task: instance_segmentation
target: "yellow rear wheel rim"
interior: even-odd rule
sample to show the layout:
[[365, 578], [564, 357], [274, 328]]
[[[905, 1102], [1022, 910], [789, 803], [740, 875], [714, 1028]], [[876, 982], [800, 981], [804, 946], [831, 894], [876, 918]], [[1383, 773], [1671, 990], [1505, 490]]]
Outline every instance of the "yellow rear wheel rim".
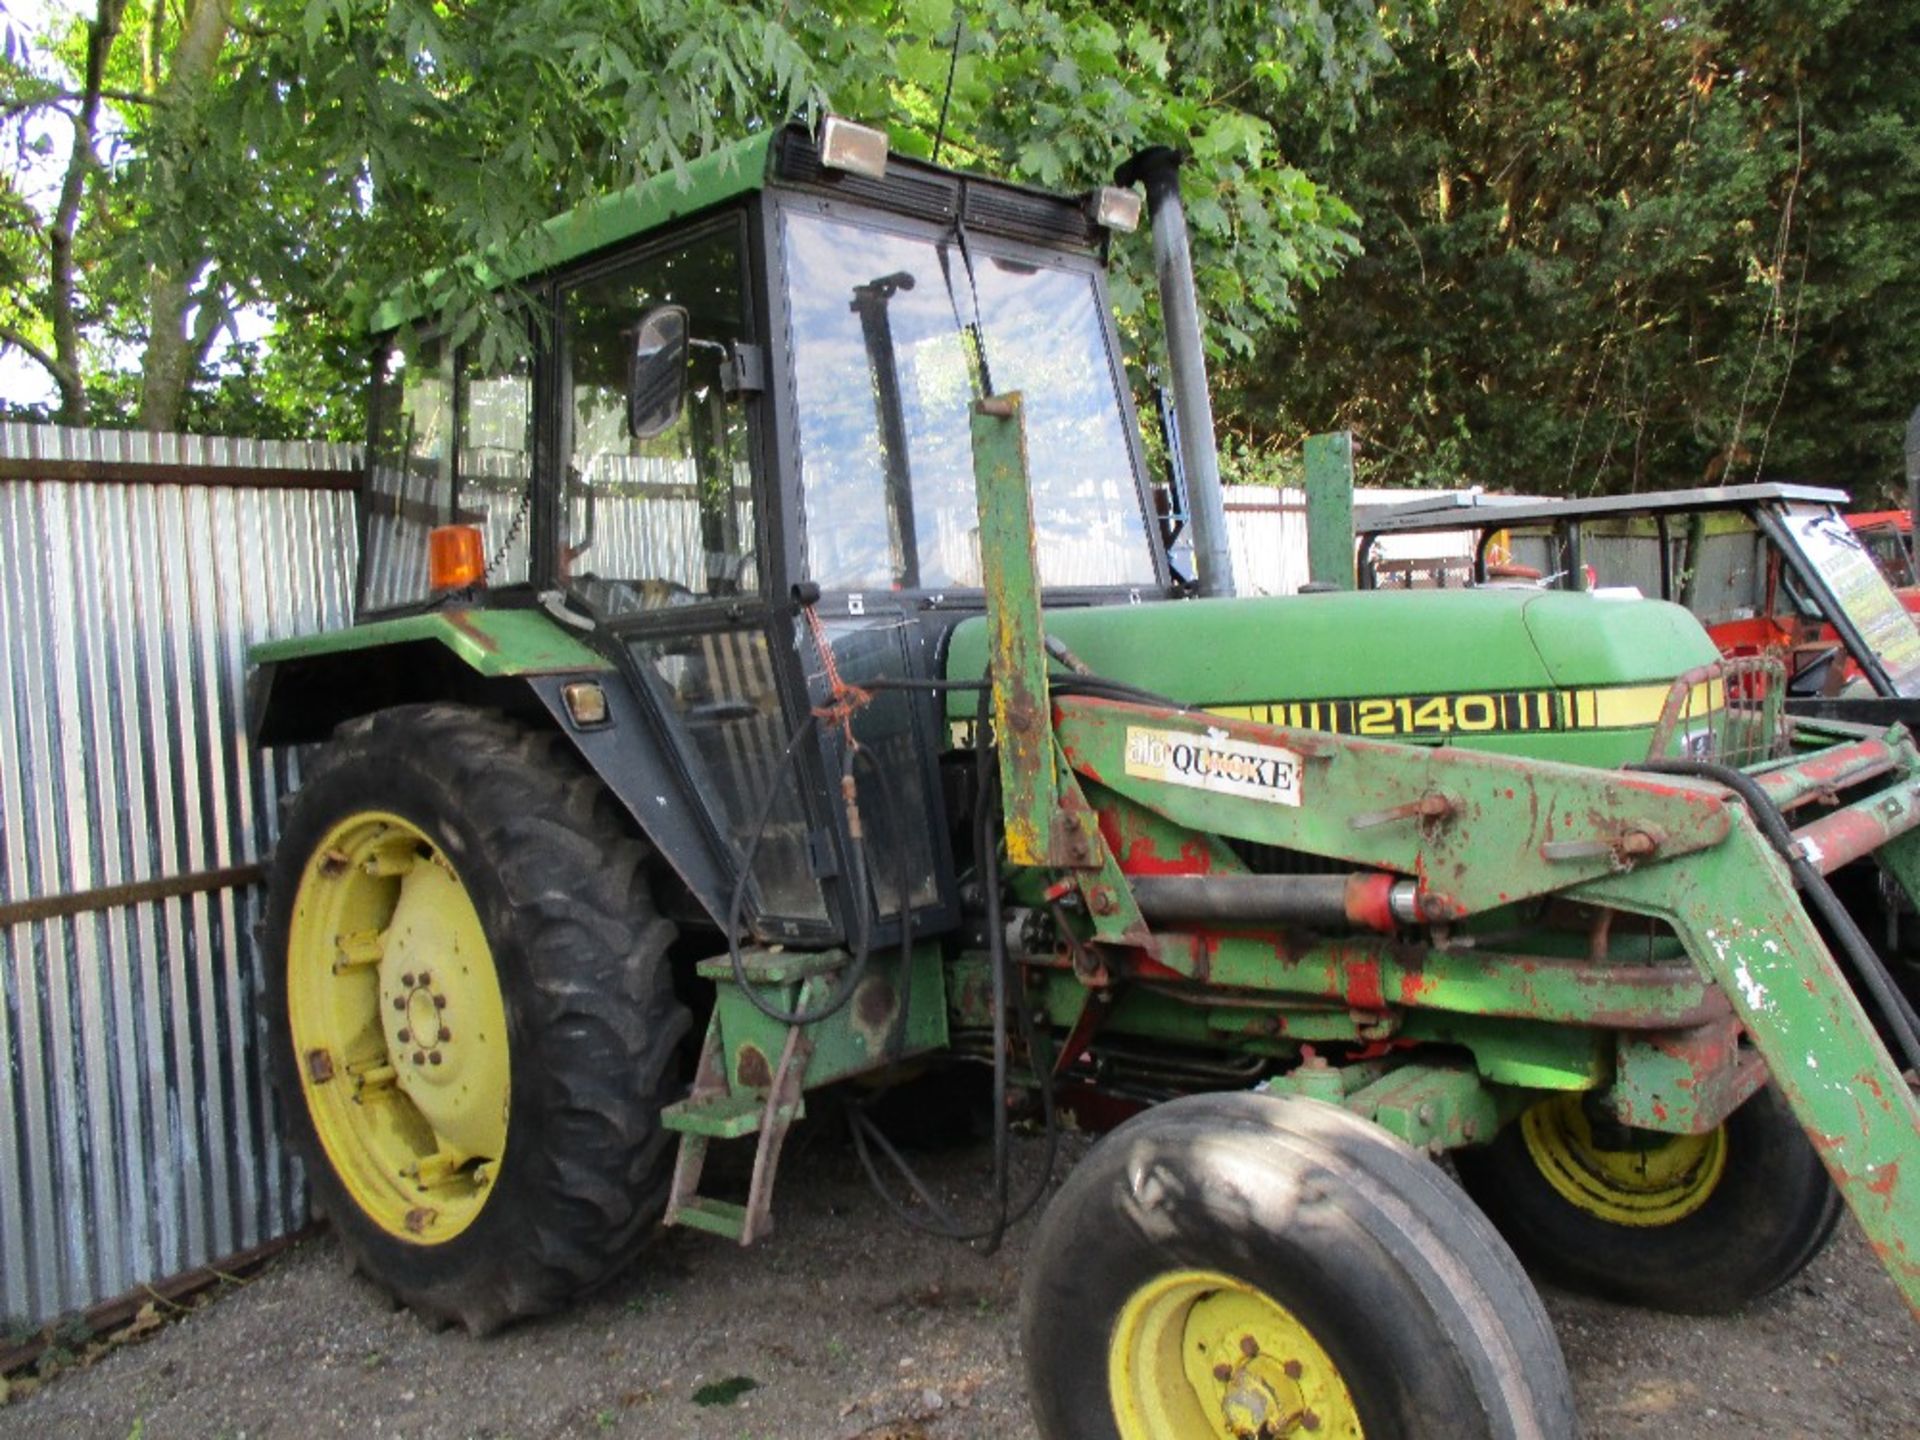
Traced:
[[330, 830], [308, 858], [295, 895], [286, 957], [288, 1018], [301, 1090], [326, 1160], [358, 1209], [389, 1235], [414, 1244], [443, 1244], [473, 1224], [496, 1182], [506, 1145], [510, 1069], [506, 1016], [492, 953], [472, 898], [448, 857], [418, 826], [392, 813], [368, 811], [345, 818]]
[[1135, 1292], [1122, 1308], [1109, 1350], [1110, 1395], [1120, 1440], [1277, 1440], [1291, 1435], [1321, 1440], [1357, 1440], [1364, 1434], [1345, 1378], [1312, 1333], [1291, 1311], [1258, 1288], [1220, 1272], [1180, 1271], [1158, 1276]]
[[1597, 1143], [1579, 1094], [1563, 1094], [1536, 1104], [1521, 1117], [1521, 1133], [1528, 1152], [1545, 1179], [1571, 1205], [1612, 1224], [1648, 1228], [1673, 1224], [1697, 1212], [1708, 1201], [1724, 1174], [1728, 1151], [1724, 1125], [1705, 1135], [1664, 1135], [1642, 1147], [1606, 1150]]

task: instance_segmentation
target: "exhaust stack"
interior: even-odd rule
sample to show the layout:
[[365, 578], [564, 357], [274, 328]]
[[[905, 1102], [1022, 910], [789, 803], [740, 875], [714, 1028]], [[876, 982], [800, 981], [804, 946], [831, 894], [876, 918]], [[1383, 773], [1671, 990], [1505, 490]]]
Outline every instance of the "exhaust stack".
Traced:
[[1180, 198], [1178, 174], [1182, 156], [1168, 147], [1150, 147], [1121, 166], [1115, 177], [1119, 185], [1145, 184], [1158, 283], [1162, 304], [1181, 463], [1187, 483], [1191, 533], [1201, 596], [1230, 596], [1236, 592], [1208, 389], [1188, 231]]

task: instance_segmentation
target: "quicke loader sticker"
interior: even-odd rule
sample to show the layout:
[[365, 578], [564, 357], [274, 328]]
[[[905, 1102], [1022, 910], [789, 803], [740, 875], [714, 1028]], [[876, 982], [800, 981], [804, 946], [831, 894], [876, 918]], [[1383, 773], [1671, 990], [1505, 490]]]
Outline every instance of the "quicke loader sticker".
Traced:
[[1199, 736], [1188, 733], [1129, 726], [1124, 769], [1132, 776], [1277, 804], [1300, 806], [1301, 755], [1282, 747], [1240, 741], [1218, 734]]

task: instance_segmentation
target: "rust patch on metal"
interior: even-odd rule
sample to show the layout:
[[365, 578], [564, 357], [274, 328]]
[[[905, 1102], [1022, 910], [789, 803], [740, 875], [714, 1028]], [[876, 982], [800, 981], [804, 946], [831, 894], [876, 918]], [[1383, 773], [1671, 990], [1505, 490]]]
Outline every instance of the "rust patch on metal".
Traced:
[[1866, 1190], [1884, 1199], [1891, 1199], [1899, 1180], [1899, 1161], [1894, 1161], [1887, 1164], [1878, 1178], [1866, 1184]]
[[494, 638], [472, 622], [468, 612], [461, 609], [449, 609], [441, 612], [448, 623], [465, 635], [484, 651], [488, 653], [495, 653], [498, 647]]
[[308, 1051], [305, 1058], [309, 1080], [315, 1084], [324, 1084], [334, 1077], [334, 1069], [330, 1054], [325, 1049], [316, 1049]]
[[406, 1228], [410, 1233], [421, 1234], [437, 1219], [437, 1211], [430, 1207], [415, 1207], [407, 1212], [404, 1223]]
[[1371, 1012], [1382, 1012], [1388, 1007], [1383, 987], [1382, 968], [1377, 959], [1351, 960], [1346, 966], [1346, 998], [1354, 1007]]
[[755, 1089], [767, 1088], [772, 1082], [772, 1069], [768, 1058], [758, 1047], [750, 1043], [742, 1045], [738, 1053], [736, 1071], [740, 1083]]
[[893, 985], [884, 977], [872, 976], [860, 985], [853, 1000], [856, 1019], [862, 1028], [877, 1029], [892, 1020], [897, 1006], [897, 998]]

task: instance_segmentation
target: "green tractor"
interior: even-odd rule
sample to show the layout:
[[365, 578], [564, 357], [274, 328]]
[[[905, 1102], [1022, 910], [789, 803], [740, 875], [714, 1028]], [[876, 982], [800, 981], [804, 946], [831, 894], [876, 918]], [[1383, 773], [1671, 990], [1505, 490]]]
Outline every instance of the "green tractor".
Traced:
[[[1112, 188], [1066, 198], [889, 155], [880, 134], [837, 119], [763, 135], [563, 217], [493, 268], [526, 301], [527, 357], [494, 366], [398, 310], [377, 367], [354, 627], [260, 647], [251, 700], [260, 744], [315, 745], [284, 817], [262, 937], [266, 1001], [286, 1119], [317, 1198], [360, 1267], [423, 1315], [479, 1331], [558, 1306], [617, 1272], [661, 1219], [748, 1243], [768, 1234], [781, 1142], [823, 1090], [842, 1094], [859, 1157], [895, 1190], [914, 1183], [869, 1097], [902, 1076], [939, 1090], [955, 1061], [991, 1068], [997, 1185], [977, 1223], [921, 1194], [901, 1212], [927, 1228], [992, 1244], [1043, 1190], [1007, 1178], [1008, 1104], [1019, 1090], [1051, 1133], [1059, 1103], [1127, 1112], [1047, 1205], [1022, 1298], [1023, 1343], [1040, 1434], [1062, 1437], [1562, 1436], [1576, 1424], [1564, 1363], [1520, 1260], [1585, 1290], [1680, 1311], [1736, 1308], [1800, 1270], [1849, 1204], [1910, 1304], [1919, 1293], [1920, 1113], [1901, 1068], [1920, 1062], [1912, 1016], [1823, 880], [1827, 870], [1871, 855], [1910, 893], [1920, 881], [1920, 755], [1906, 732], [1787, 717], [1774, 672], [1723, 660], [1696, 621], [1672, 604], [1533, 590], [1234, 599], [1174, 156], [1149, 151]], [[1173, 571], [1104, 292], [1108, 245], [1138, 221], [1150, 209], [1198, 577]], [[706, 1155], [727, 1140], [751, 1148], [750, 1179], [717, 1187]]]

